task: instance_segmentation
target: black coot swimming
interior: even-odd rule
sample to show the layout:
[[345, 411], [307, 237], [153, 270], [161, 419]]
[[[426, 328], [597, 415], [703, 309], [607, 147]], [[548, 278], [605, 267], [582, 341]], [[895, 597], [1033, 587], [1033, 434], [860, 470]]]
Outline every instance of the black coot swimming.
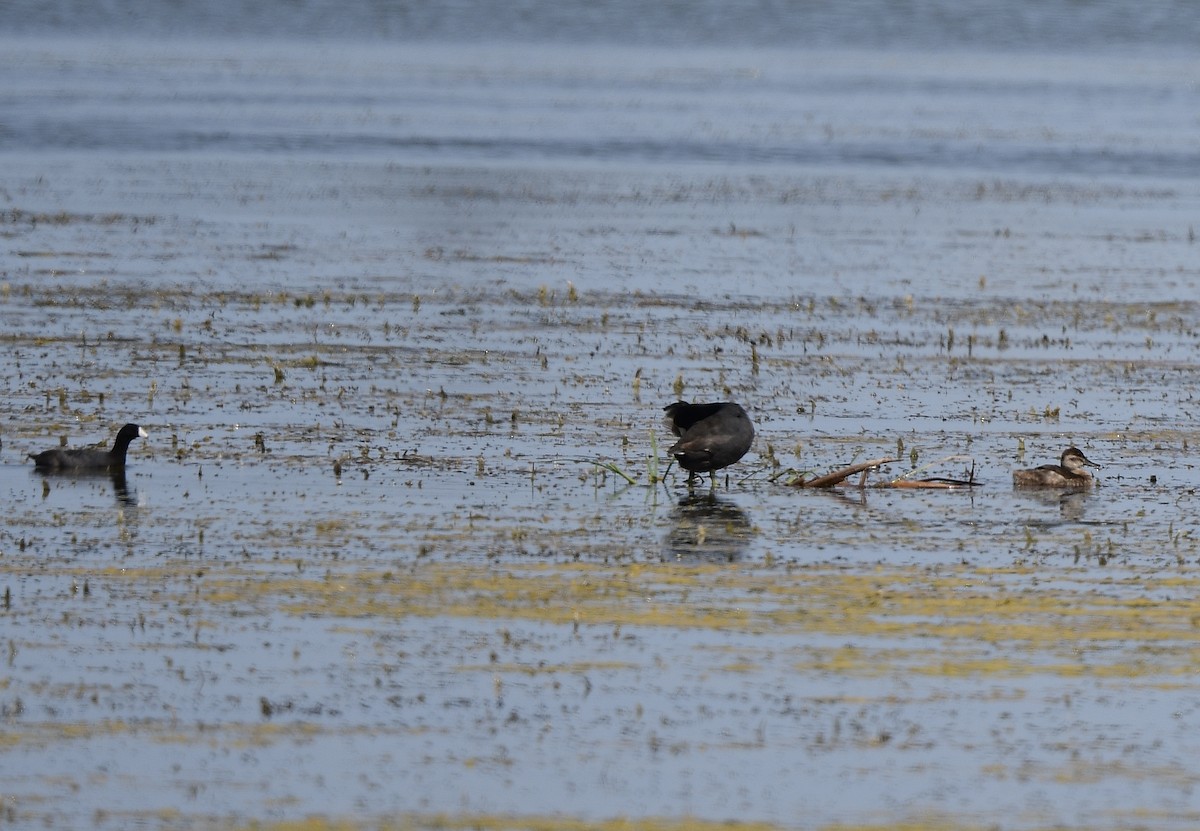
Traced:
[[666, 424], [679, 439], [668, 451], [682, 468], [689, 471], [688, 483], [693, 482], [695, 474], [708, 472], [715, 486], [715, 471], [729, 466], [740, 460], [750, 449], [754, 436], [753, 426], [745, 410], [738, 404], [731, 402], [695, 404], [679, 401], [664, 407]]
[[147, 437], [146, 431], [138, 425], [130, 423], [123, 426], [119, 432], [111, 450], [92, 448], [75, 449], [55, 448], [35, 454], [29, 454], [38, 470], [47, 472], [62, 471], [75, 471], [110, 472], [123, 471], [126, 464], [126, 456], [129, 445], [134, 439]]

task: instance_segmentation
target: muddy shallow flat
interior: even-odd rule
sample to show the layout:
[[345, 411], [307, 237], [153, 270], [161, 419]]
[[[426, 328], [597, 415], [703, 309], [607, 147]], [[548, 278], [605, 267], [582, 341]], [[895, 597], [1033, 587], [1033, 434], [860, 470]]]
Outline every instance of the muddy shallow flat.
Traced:
[[[9, 516], [0, 531], [4, 671], [0, 677], [0, 809], [9, 826], [265, 827], [297, 820], [362, 827], [683, 827], [730, 822], [759, 827], [1193, 828], [1197, 821], [1200, 618], [1194, 447], [1200, 276], [1187, 226], [1197, 204], [1195, 182], [771, 168], [435, 164], [301, 158], [85, 157], [26, 158], [6, 180], [0, 308], [5, 351], [0, 490]], [[742, 401], [759, 429], [755, 448], [711, 493], [667, 472], [661, 406], [676, 399]], [[151, 432], [132, 447], [127, 479], [36, 475], [24, 455], [59, 443], [106, 441], [128, 419]], [[980, 487], [955, 492], [789, 488], [791, 476], [887, 454], [902, 459], [868, 478], [868, 486], [908, 473], [977, 477]], [[1011, 470], [1052, 461], [1072, 442], [1105, 467], [1090, 492], [1014, 491]]]

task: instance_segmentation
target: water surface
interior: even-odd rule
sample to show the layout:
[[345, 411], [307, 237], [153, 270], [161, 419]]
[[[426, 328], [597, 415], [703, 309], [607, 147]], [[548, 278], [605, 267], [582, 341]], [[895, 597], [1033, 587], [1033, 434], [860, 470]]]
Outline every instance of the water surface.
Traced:
[[[1094, 3], [1079, 46], [1057, 54], [965, 37], [924, 55], [920, 31], [881, 51], [848, 34], [793, 49], [747, 30], [720, 43], [696, 35], [684, 43], [437, 43], [358, 35], [353, 49], [327, 38], [156, 38], [156, 20], [100, 38], [34, 17], [0, 51], [6, 85], [0, 139], [0, 313], [4, 334], [0, 558], [7, 651], [0, 688], [3, 811], [9, 825], [236, 827], [301, 819], [436, 826], [736, 821], [790, 828], [853, 826], [1188, 828], [1196, 824], [1196, 509], [1197, 195], [1195, 58], [1110, 38], [1116, 6]], [[660, 407], [678, 398], [742, 401], [758, 426], [757, 446], [713, 493], [691, 494], [666, 462]], [[59, 443], [106, 442], [127, 419], [147, 426], [124, 481], [35, 475], [25, 454]], [[907, 473], [977, 477], [971, 491], [795, 490], [789, 477], [881, 455], [899, 457], [869, 485]], [[1013, 491], [1010, 470], [1051, 461], [1070, 443], [1105, 467], [1088, 493]]]

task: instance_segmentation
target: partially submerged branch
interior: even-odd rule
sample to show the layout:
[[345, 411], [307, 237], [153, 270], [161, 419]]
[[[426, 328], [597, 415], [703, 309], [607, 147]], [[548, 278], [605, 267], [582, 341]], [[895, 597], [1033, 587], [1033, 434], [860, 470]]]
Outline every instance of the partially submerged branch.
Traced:
[[934, 464], [966, 458], [958, 456], [951, 456], [923, 466], [903, 475], [880, 487], [905, 488], [954, 489], [966, 487], [975, 487], [982, 484], [975, 479], [975, 464], [973, 458], [966, 479], [960, 479], [948, 477], [931, 477], [920, 479], [910, 479], [917, 472]]
[[[850, 465], [821, 476], [806, 480], [803, 475], [788, 483], [794, 487], [809, 488], [831, 488], [841, 484], [848, 478], [857, 473], [863, 474], [857, 486], [862, 489], [867, 487], [867, 473], [883, 465], [900, 461], [898, 458], [880, 458]], [[959, 479], [947, 477], [931, 477], [919, 479], [911, 478], [914, 474], [930, 465], [911, 471], [892, 480], [871, 486], [883, 489], [891, 488], [908, 489], [940, 489], [945, 490], [976, 486], [980, 484], [975, 478], [975, 466], [973, 460], [967, 479]], [[958, 457], [950, 457], [941, 461], [951, 460]]]
[[854, 464], [812, 479], [806, 479], [802, 476], [788, 483], [795, 487], [810, 488], [825, 488], [834, 487], [856, 473], [864, 472], [864, 476], [858, 487], [865, 487], [865, 473], [880, 466], [886, 464], [899, 461], [899, 459], [887, 457]]

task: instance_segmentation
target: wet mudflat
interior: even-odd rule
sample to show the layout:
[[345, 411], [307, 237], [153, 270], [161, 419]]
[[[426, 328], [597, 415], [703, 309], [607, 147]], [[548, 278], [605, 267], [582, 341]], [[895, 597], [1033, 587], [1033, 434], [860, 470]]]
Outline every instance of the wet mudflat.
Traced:
[[[1197, 821], [1200, 625], [1194, 408], [1200, 335], [1194, 182], [783, 169], [490, 165], [312, 160], [86, 159], [66, 153], [6, 178], [0, 306], [5, 356], [0, 488], [8, 513], [0, 533], [4, 625], [0, 786], [4, 823], [176, 828], [308, 826], [438, 828], [662, 827], [1191, 828]], [[667, 471], [661, 406], [676, 399], [741, 401], [758, 427], [755, 449], [711, 492]], [[57, 444], [105, 441], [128, 419], [151, 432], [132, 447], [126, 479], [35, 475], [24, 454]], [[796, 490], [790, 477], [886, 454], [903, 459], [867, 479], [870, 486], [904, 474], [975, 475], [981, 487], [963, 491]], [[1014, 491], [1011, 469], [1053, 461], [1071, 443], [1104, 466], [1097, 488], [1078, 493]]]

